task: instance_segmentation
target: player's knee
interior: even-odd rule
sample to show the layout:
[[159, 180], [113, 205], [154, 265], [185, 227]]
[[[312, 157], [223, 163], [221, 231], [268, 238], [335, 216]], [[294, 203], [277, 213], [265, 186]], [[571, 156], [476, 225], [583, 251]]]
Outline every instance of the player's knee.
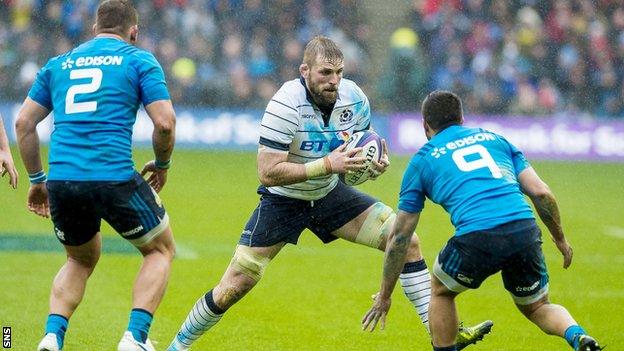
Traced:
[[255, 282], [259, 281], [262, 277], [267, 266], [270, 261], [270, 258], [257, 254], [252, 248], [243, 245], [239, 245], [236, 250], [232, 259], [230, 265], [234, 270], [250, 278]]
[[176, 252], [176, 246], [174, 241], [173, 240], [169, 240], [164, 243], [160, 249], [160, 252], [165, 256], [168, 261], [172, 261], [175, 256]]
[[355, 242], [364, 245], [382, 250], [384, 250], [387, 238], [392, 230], [396, 216], [390, 207], [380, 202], [378, 202], [373, 205], [371, 210], [362, 225], [355, 239]]

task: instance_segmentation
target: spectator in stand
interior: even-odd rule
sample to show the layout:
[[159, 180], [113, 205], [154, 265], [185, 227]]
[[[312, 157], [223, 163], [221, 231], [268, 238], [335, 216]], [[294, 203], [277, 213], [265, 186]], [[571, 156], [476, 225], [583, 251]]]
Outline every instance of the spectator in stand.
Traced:
[[[382, 79], [368, 90], [380, 91], [374, 104], [389, 111], [414, 109], [411, 103], [401, 103], [388, 94], [385, 86], [416, 86], [417, 90], [450, 89], [463, 96], [467, 112], [478, 114], [507, 114], [520, 111], [524, 114], [558, 114], [624, 118], [621, 98], [624, 85], [624, 3], [620, 1], [564, 0], [413, 0], [412, 10], [407, 18], [409, 27], [417, 36], [416, 54], [398, 53], [389, 41], [386, 62], [415, 60], [419, 71], [389, 83]], [[330, 36], [343, 48], [348, 69], [344, 75], [365, 86], [371, 85], [369, 49], [371, 32], [366, 10], [357, 0], [209, 0], [134, 0], [143, 24], [141, 42], [143, 47], [155, 53], [168, 77], [174, 103], [244, 108], [264, 99], [257, 95], [293, 75], [305, 41], [318, 34]], [[0, 101], [14, 101], [22, 99], [38, 68], [44, 65], [47, 57], [58, 55], [89, 36], [92, 30], [90, 20], [99, 1], [95, 0], [0, 1]], [[191, 60], [196, 69], [192, 79], [179, 79], [172, 68], [181, 57]], [[535, 95], [536, 106], [521, 107], [530, 95]], [[391, 72], [391, 65], [379, 70]], [[425, 83], [415, 77], [424, 75]]]
[[568, 116], [575, 114], [604, 117], [624, 117], [624, 110], [620, 101], [624, 87], [624, 3], [612, 1], [568, 0], [545, 1], [495, 0], [414, 0], [409, 19], [410, 26], [418, 35], [426, 61], [432, 65], [426, 90], [445, 89], [458, 91], [464, 98], [466, 109], [474, 114], [492, 114], [517, 113], [527, 115], [560, 114]]
[[388, 104], [387, 108], [394, 111], [412, 110], [416, 108], [415, 103], [422, 100], [426, 95], [428, 70], [422, 51], [419, 45], [419, 39], [416, 33], [409, 28], [399, 28], [392, 34], [389, 63], [386, 67], [378, 86], [379, 94]]
[[[346, 59], [350, 61], [347, 77], [357, 79], [359, 84], [364, 84], [369, 63], [366, 43], [368, 32], [366, 14], [356, 0], [313, 0], [240, 0], [236, 1], [196, 0], [133, 0], [142, 22], [141, 45], [154, 53], [165, 71], [174, 103], [179, 104], [247, 108], [275, 93], [283, 76], [291, 77], [298, 68], [300, 61], [290, 68], [293, 56], [299, 60], [303, 50], [302, 43], [319, 34], [335, 38], [345, 50]], [[0, 1], [0, 102], [22, 100], [38, 69], [46, 63], [47, 57], [59, 55], [92, 34], [91, 20], [99, 0], [33, 0], [29, 1]], [[301, 8], [307, 8], [310, 12], [305, 16]], [[49, 40], [51, 33], [55, 40]]]

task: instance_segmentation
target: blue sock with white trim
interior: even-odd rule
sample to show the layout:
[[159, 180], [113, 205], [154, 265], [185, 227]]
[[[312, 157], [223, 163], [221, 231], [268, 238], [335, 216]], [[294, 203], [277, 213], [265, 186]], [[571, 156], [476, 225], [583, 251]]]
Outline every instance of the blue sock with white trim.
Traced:
[[567, 328], [564, 334], [564, 337], [570, 346], [575, 350], [578, 346], [579, 340], [579, 336], [582, 335], [586, 334], [585, 330], [581, 327], [578, 325], [574, 325]]
[[418, 315], [429, 333], [428, 312], [431, 295], [431, 278], [425, 261], [423, 259], [419, 261], [406, 263], [399, 277], [400, 283], [406, 296], [410, 301], [412, 305], [416, 308]]
[[65, 334], [68, 326], [68, 319], [62, 315], [56, 314], [50, 314], [47, 319], [46, 325], [45, 334], [52, 333], [56, 335], [59, 349], [63, 348]]
[[142, 343], [146, 342], [149, 331], [153, 317], [151, 313], [143, 309], [135, 308], [130, 312], [130, 318], [127, 330], [131, 332], [135, 340], [136, 340]]

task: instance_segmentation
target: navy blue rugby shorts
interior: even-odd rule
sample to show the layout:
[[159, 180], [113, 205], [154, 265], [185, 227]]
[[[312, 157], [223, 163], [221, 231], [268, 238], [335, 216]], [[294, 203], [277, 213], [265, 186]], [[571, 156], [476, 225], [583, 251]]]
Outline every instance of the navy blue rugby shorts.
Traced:
[[120, 235], [136, 246], [141, 246], [147, 243], [160, 234], [168, 227], [168, 216], [158, 196], [155, 192], [139, 174], [135, 173], [129, 181], [121, 182], [99, 181], [47, 181], [51, 214], [55, 233], [60, 242], [69, 246], [77, 246], [87, 243], [99, 231], [102, 218], [109, 223]]
[[248, 221], [239, 241], [240, 245], [255, 247], [267, 247], [282, 242], [296, 244], [303, 230], [308, 228], [324, 243], [328, 243], [338, 238], [331, 233], [357, 217], [378, 200], [358, 190], [339, 181], [337, 186], [324, 197], [318, 200], [311, 201], [295, 199], [271, 193], [263, 186], [259, 186], [260, 202]]
[[466, 290], [478, 288], [486, 278], [500, 271], [506, 289], [512, 296], [516, 304], [525, 305], [535, 302], [547, 295], [549, 278], [542, 250], [541, 232], [534, 219], [526, 219], [510, 222], [488, 230], [478, 231], [451, 238], [439, 254], [434, 265], [434, 274], [447, 288], [458, 293]]

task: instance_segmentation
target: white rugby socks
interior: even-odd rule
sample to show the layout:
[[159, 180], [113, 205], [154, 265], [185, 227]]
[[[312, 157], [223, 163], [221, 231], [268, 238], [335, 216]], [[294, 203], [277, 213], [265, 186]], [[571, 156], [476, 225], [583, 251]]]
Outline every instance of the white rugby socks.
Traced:
[[177, 341], [182, 346], [187, 348], [220, 320], [225, 311], [216, 306], [213, 299], [211, 290], [199, 299], [193, 307], [180, 329], [175, 338], [174, 343]]
[[429, 331], [428, 312], [431, 295], [431, 278], [424, 259], [419, 261], [406, 263], [399, 277], [400, 283], [405, 294], [415, 308], [428, 333]]

